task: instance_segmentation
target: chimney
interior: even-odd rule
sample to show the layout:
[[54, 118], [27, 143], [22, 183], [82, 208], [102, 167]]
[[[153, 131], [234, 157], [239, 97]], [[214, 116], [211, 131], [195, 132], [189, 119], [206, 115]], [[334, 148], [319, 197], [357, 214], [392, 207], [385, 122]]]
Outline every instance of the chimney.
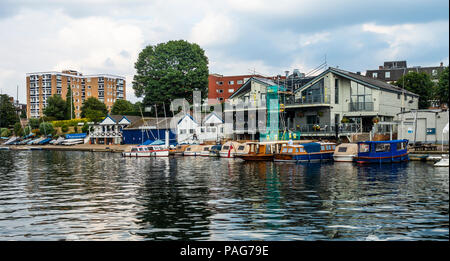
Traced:
[[358, 75], [361, 75], [361, 72], [359, 71], [355, 73]]
[[440, 67], [443, 67], [443, 62], [440, 62]]

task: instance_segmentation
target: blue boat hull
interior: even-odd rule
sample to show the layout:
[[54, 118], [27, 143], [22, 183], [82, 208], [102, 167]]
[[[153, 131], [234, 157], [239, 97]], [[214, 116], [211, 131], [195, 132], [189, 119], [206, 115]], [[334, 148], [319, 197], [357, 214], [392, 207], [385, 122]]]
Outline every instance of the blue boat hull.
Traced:
[[281, 161], [300, 162], [304, 162], [323, 161], [332, 160], [333, 155], [333, 151], [328, 153], [313, 153], [297, 155], [283, 155], [283, 157], [282, 158], [275, 156], [275, 161]]
[[398, 162], [409, 161], [409, 156], [408, 154], [405, 154], [396, 156], [388, 157], [358, 157], [356, 158], [356, 162], [361, 163], [394, 163]]

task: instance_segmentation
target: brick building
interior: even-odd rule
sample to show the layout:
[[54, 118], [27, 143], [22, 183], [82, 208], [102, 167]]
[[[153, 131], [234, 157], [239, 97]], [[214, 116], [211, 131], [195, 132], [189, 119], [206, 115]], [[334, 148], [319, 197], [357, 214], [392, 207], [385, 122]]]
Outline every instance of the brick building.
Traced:
[[[229, 76], [225, 76], [218, 74], [210, 74], [208, 78], [208, 99], [217, 100], [217, 103], [223, 103], [250, 78], [253, 77], [265, 78], [270, 79], [275, 81], [279, 78], [277, 76], [271, 77], [267, 77], [259, 75], [245, 75]], [[284, 80], [286, 77], [281, 75], [280, 80]]]
[[55, 94], [59, 94], [65, 100], [68, 89], [69, 84], [72, 91], [75, 118], [80, 118], [81, 112], [81, 106], [86, 98], [94, 97], [105, 103], [109, 112], [117, 99], [126, 99], [126, 84], [125, 77], [106, 74], [84, 75], [76, 71], [70, 70], [66, 70], [61, 72], [48, 72], [26, 73], [27, 99], [27, 117], [37, 118], [43, 116], [43, 111], [47, 103], [47, 98]]

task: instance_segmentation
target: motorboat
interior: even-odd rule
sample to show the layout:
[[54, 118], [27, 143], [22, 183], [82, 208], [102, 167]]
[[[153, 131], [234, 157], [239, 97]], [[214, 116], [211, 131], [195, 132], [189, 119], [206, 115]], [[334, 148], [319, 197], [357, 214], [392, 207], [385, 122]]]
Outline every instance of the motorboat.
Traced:
[[436, 167], [449, 167], [449, 154], [443, 154], [441, 159], [433, 165]]
[[178, 156], [182, 156], [183, 155], [185, 150], [191, 145], [188, 144], [179, 144], [178, 146], [177, 144], [174, 155]]
[[210, 149], [211, 149], [213, 145], [207, 145], [203, 146], [203, 147], [200, 153], [200, 156], [208, 156], [209, 158], [210, 153]]
[[[224, 143], [219, 153], [221, 158], [233, 158], [236, 156], [238, 147], [242, 145], [243, 144], [235, 141], [226, 141], [228, 142]], [[242, 151], [243, 152], [244, 152], [245, 148], [245, 146]], [[243, 154], [245, 153], [241, 153]]]
[[169, 155], [169, 148], [168, 150], [165, 146], [159, 145], [139, 145], [131, 147], [130, 151], [128, 151], [122, 152], [122, 156], [127, 157], [168, 157]]
[[356, 162], [361, 163], [389, 163], [398, 162], [409, 161], [409, 157], [407, 149], [408, 144], [408, 140], [404, 139], [402, 140], [378, 141], [370, 141], [358, 142], [358, 154], [355, 158]]
[[220, 151], [222, 147], [222, 145], [214, 145], [210, 148], [209, 152], [209, 156], [212, 157], [220, 157]]
[[358, 144], [356, 143], [343, 143], [337, 146], [336, 147], [333, 157], [334, 161], [339, 162], [350, 162], [354, 161], [354, 159], [358, 154]]
[[335, 143], [325, 143], [312, 142], [308, 143], [289, 145], [284, 145], [281, 149], [280, 153], [275, 154], [274, 161], [281, 162], [285, 161], [288, 162], [301, 162], [324, 161], [331, 160], [334, 153], [335, 147], [334, 149]]
[[202, 152], [203, 148], [205, 145], [189, 145], [185, 150], [183, 154], [185, 156], [200, 156], [201, 152]]
[[237, 157], [247, 161], [272, 161], [274, 157], [274, 153], [271, 146], [269, 144], [256, 142], [250, 142], [246, 144], [249, 146], [248, 153], [237, 155], [235, 156]]

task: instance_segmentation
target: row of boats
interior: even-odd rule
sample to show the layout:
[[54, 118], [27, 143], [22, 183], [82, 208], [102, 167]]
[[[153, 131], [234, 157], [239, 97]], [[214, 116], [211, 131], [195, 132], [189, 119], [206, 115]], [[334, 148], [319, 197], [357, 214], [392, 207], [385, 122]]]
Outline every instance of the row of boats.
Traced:
[[302, 162], [325, 161], [333, 160], [340, 162], [378, 163], [393, 162], [400, 162], [409, 160], [407, 148], [408, 140], [374, 141], [368, 141], [356, 143], [345, 143], [337, 145], [336, 143], [328, 142], [321, 142], [309, 140], [299, 140], [293, 141], [288, 141], [248, 142], [242, 143], [235, 141], [228, 141], [222, 145], [192, 144], [179, 145], [172, 149], [168, 148], [163, 145], [140, 145], [132, 147], [129, 151], [123, 152], [122, 156], [129, 157], [166, 157], [170, 155], [187, 156], [219, 157], [226, 158], [240, 158], [246, 161], [267, 161], [290, 162]]

